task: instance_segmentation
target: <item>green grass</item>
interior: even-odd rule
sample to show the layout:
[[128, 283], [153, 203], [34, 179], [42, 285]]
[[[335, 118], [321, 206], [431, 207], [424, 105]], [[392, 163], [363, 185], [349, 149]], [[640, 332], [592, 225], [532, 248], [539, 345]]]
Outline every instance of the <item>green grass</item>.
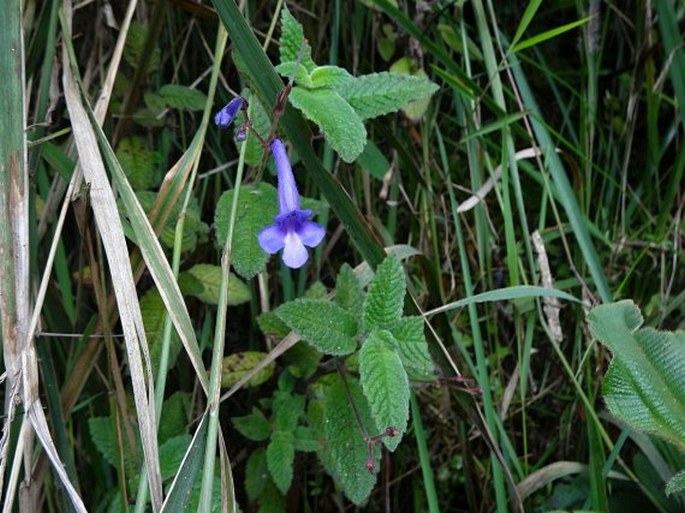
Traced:
[[[584, 318], [589, 307], [629, 297], [641, 308], [648, 326], [668, 330], [685, 328], [683, 191], [685, 116], [683, 9], [677, 1], [638, 2], [620, 14], [605, 3], [590, 13], [585, 2], [430, 2], [419, 12], [414, 2], [288, 1], [247, 0], [239, 8], [233, 0], [139, 4], [128, 25], [124, 2], [110, 5], [119, 29], [109, 27], [103, 2], [85, 3], [72, 13], [57, 0], [33, 3], [7, 0], [0, 10], [2, 52], [0, 66], [7, 76], [0, 127], [0, 292], [5, 406], [0, 461], [1, 502], [20, 511], [18, 487], [31, 478], [33, 511], [89, 510], [184, 511], [199, 501], [204, 512], [239, 505], [243, 511], [337, 511], [352, 508], [313, 451], [297, 450], [291, 489], [284, 499], [272, 481], [255, 485], [259, 461], [250, 457], [267, 442], [244, 437], [231, 420], [258, 409], [269, 416], [276, 390], [305, 395], [312, 427], [323, 376], [344, 367], [328, 358], [312, 363], [313, 375], [296, 374], [312, 357], [301, 342], [277, 358], [271, 379], [221, 400], [222, 356], [245, 351], [281, 352], [280, 339], [259, 329], [258, 315], [305, 294], [317, 281], [331, 294], [341, 264], [350, 263], [367, 284], [386, 247], [396, 246], [408, 278], [405, 315], [426, 315], [425, 332], [441, 378], [436, 384], [412, 383], [410, 428], [396, 452], [384, 452], [376, 485], [363, 511], [683, 511], [683, 495], [665, 496], [664, 482], [685, 465], [685, 456], [672, 447], [626, 428], [605, 412], [601, 384], [611, 355], [591, 338]], [[215, 208], [223, 191], [263, 181], [276, 184], [268, 158], [255, 162], [211, 122], [214, 112], [247, 86], [269, 111], [285, 83], [277, 73], [280, 10], [286, 5], [303, 27], [316, 63], [341, 65], [355, 75], [387, 70], [399, 59], [408, 58], [440, 87], [417, 123], [401, 112], [368, 121], [365, 128], [389, 169], [344, 163], [297, 110], [287, 107], [277, 129], [290, 148], [300, 193], [323, 202], [327, 236], [306, 267], [293, 272], [273, 256], [264, 273], [245, 281], [253, 299], [232, 306], [227, 277], [215, 285], [218, 301], [211, 304], [190, 293], [184, 272], [200, 262], [229, 269], [234, 245], [219, 246], [213, 228]], [[144, 212], [132, 185], [142, 177], [155, 198], [151, 212]], [[202, 93], [193, 103], [192, 91], [169, 101], [161, 89], [168, 84], [188, 86]], [[159, 313], [139, 302], [155, 286], [160, 291]], [[122, 152], [133, 136], [146, 150], [131, 157]], [[157, 314], [168, 316], [154, 334], [144, 323]], [[491, 182], [485, 197], [468, 199]], [[169, 370], [148, 374], [150, 356], [155, 367]]]

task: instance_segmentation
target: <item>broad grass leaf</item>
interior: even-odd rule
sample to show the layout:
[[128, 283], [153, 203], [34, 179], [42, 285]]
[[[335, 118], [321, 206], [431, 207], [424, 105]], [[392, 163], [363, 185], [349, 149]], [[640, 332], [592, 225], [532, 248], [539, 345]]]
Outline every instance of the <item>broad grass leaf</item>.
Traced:
[[207, 102], [207, 96], [196, 89], [181, 85], [173, 84], [166, 84], [159, 91], [159, 95], [164, 99], [168, 106], [179, 109], [183, 109], [193, 111], [199, 111], [203, 110]]
[[310, 299], [299, 299], [282, 305], [274, 311], [278, 317], [295, 332], [299, 334], [302, 338], [324, 354], [337, 355], [344, 355], [352, 353], [356, 348], [357, 344], [354, 338], [358, 329], [356, 319], [338, 305], [324, 300]]
[[428, 97], [438, 90], [438, 86], [426, 78], [399, 73], [381, 72], [364, 75], [347, 82], [342, 86], [336, 87], [336, 91], [350, 104], [362, 120], [368, 119], [399, 110], [410, 102]]
[[685, 393], [685, 372], [685, 331], [674, 332], [660, 331], [649, 328], [638, 329], [642, 322], [640, 311], [632, 301], [621, 301], [596, 307], [588, 315], [590, 330], [597, 339], [610, 348], [613, 358], [603, 384], [604, 399], [611, 413], [625, 422], [634, 429], [658, 436], [678, 446], [681, 450], [685, 450]]
[[405, 275], [400, 262], [393, 254], [384, 259], [377, 269], [374, 277], [369, 285], [363, 310], [364, 327], [369, 330], [377, 328], [392, 329], [402, 316], [406, 288]]
[[267, 466], [275, 484], [282, 493], [286, 494], [292, 482], [294, 457], [295, 457], [294, 438], [292, 431], [277, 431], [272, 434], [271, 440], [267, 448], [266, 453]]
[[371, 332], [369, 336], [364, 342], [359, 353], [359, 366], [360, 380], [364, 394], [369, 403], [378, 431], [382, 432], [389, 428], [394, 428], [398, 431], [396, 436], [385, 436], [382, 441], [389, 450], [394, 451], [398, 446], [407, 427], [410, 389], [407, 375], [399, 355], [396, 349], [397, 343], [391, 333], [385, 330], [376, 330]]
[[303, 113], [306, 118], [314, 122], [319, 128], [330, 145], [341, 157], [346, 162], [353, 162], [363, 150], [366, 143], [367, 133], [365, 127], [355, 109], [337, 92], [331, 89], [323, 88], [309, 90], [295, 85], [291, 91], [289, 98], [292, 105]]
[[[266, 226], [273, 223], [274, 216], [278, 213], [276, 188], [263, 182], [257, 185], [248, 185], [241, 187], [234, 231], [232, 263], [236, 272], [245, 278], [251, 278], [263, 269], [270, 256], [262, 250], [257, 240], [257, 233]], [[222, 248], [225, 243], [227, 236], [234, 191], [230, 190], [223, 193], [216, 206], [215, 221], [218, 245]]]
[[400, 319], [390, 331], [397, 343], [398, 353], [406, 371], [411, 377], [419, 379], [435, 379], [435, 367], [430, 355], [424, 332], [424, 321], [422, 316], [408, 316]]
[[300, 65], [304, 67], [310, 73], [316, 66], [311, 56], [311, 48], [304, 36], [304, 32], [302, 26], [284, 5], [281, 14], [281, 36], [279, 41], [280, 61], [281, 63], [297, 61], [299, 56], [302, 45], [304, 45], [304, 50]]
[[[213, 305], [217, 305], [219, 301], [219, 293], [223, 274], [220, 266], [208, 264], [197, 264], [179, 275], [179, 282], [184, 292], [196, 297], [205, 303]], [[244, 282], [235, 275], [229, 272], [228, 300], [228, 305], [238, 305], [246, 302], [251, 299], [251, 294], [249, 289]]]
[[364, 440], [353, 408], [348, 397], [353, 401], [366, 430], [373, 430], [374, 424], [367, 401], [357, 380], [349, 375], [344, 383], [339, 376], [335, 376], [326, 391], [324, 402], [323, 423], [326, 445], [319, 453], [323, 463], [342, 488], [344, 493], [353, 503], [360, 505], [367, 500], [375, 484], [380, 461], [380, 448], [378, 444], [373, 448], [372, 461], [375, 471], [370, 473], [367, 467], [369, 457], [367, 444]]

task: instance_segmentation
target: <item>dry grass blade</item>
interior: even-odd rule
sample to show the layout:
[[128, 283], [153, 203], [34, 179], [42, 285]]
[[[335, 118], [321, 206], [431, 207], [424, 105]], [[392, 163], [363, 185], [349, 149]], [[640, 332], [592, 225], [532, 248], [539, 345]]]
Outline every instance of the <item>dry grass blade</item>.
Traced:
[[95, 134], [84, 107], [73, 76], [69, 57], [66, 48], [63, 52], [63, 82], [67, 107], [70, 114], [74, 136], [85, 179], [90, 185], [91, 201], [98, 229], [108, 261], [126, 345], [143, 448], [149, 479], [153, 510], [158, 512], [162, 503], [162, 487], [157, 448], [157, 435], [152, 376], [146, 337], [124, 235], [112, 189], [109, 184]]

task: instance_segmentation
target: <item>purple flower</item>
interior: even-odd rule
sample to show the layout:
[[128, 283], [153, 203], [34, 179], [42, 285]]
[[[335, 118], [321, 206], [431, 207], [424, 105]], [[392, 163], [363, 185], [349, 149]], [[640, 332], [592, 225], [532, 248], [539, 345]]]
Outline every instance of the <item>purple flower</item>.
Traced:
[[304, 265], [309, 257], [308, 252], [305, 246], [314, 247], [320, 243], [325, 234], [325, 229], [317, 223], [308, 220], [312, 214], [312, 210], [300, 210], [300, 199], [292, 171], [283, 142], [279, 139], [274, 139], [270, 145], [277, 169], [278, 187], [279, 214], [274, 217], [275, 224], [270, 225], [262, 229], [257, 236], [260, 247], [269, 254], [273, 254], [283, 249], [282, 260], [288, 267], [296, 269]]
[[227, 128], [233, 121], [241, 109], [245, 108], [247, 104], [244, 98], [237, 96], [219, 111], [215, 114], [214, 121], [217, 126], [221, 128]]

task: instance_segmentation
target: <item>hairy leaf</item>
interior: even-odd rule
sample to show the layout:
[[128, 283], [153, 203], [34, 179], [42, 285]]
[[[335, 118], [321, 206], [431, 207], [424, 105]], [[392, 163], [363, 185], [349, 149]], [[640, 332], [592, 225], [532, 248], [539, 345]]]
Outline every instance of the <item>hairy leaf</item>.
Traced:
[[353, 162], [363, 150], [366, 143], [367, 132], [359, 116], [352, 107], [342, 96], [332, 89], [322, 88], [309, 90], [295, 85], [291, 91], [289, 98], [291, 104], [303, 113], [306, 117], [317, 125], [330, 145], [341, 157], [345, 162]]
[[281, 12], [281, 36], [279, 42], [280, 58], [280, 62], [284, 63], [289, 61], [293, 62], [297, 61], [302, 46], [304, 45], [304, 50], [300, 65], [304, 67], [310, 73], [316, 66], [311, 56], [311, 48], [304, 36], [303, 27], [294, 17], [287, 8], [284, 6]]
[[305, 340], [324, 354], [343, 355], [352, 353], [356, 348], [356, 342], [354, 338], [357, 332], [357, 322], [353, 317], [338, 305], [324, 300], [308, 299], [299, 299], [281, 305], [274, 313]]
[[116, 151], [116, 155], [131, 185], [134, 190], [143, 190], [153, 188], [159, 185], [161, 178], [160, 170], [158, 169], [161, 162], [161, 155], [156, 151], [150, 149], [145, 139], [141, 137], [129, 137], [122, 139]]
[[379, 328], [392, 329], [402, 316], [403, 307], [406, 288], [405, 275], [399, 260], [394, 255], [390, 255], [378, 266], [376, 273], [369, 286], [363, 310], [363, 316], [365, 329], [372, 329]]
[[411, 377], [421, 379], [435, 379], [435, 367], [430, 355], [424, 333], [424, 321], [422, 316], [410, 316], [401, 318], [394, 327], [390, 330], [397, 343], [398, 353], [407, 372]]
[[354, 81], [354, 78], [346, 69], [335, 66], [328, 65], [324, 66], [320, 66], [313, 70], [310, 76], [311, 88], [317, 88], [321, 87], [332, 88], [341, 88], [345, 87], [346, 83], [350, 81]]
[[293, 431], [297, 425], [299, 417], [304, 415], [305, 401], [305, 397], [298, 394], [293, 394], [279, 390], [275, 394], [273, 405], [273, 411], [275, 419], [276, 429], [286, 431]]
[[[267, 356], [266, 353], [254, 351], [245, 351], [232, 354], [223, 358], [222, 371], [222, 388], [230, 388], [241, 379], [256, 366]], [[273, 374], [275, 366], [275, 362], [271, 362], [248, 381], [246, 385], [252, 387], [259, 385], [270, 379]]]
[[268, 470], [266, 460], [266, 448], [260, 447], [253, 451], [250, 455], [247, 461], [245, 473], [245, 487], [248, 498], [251, 502], [256, 501], [260, 496], [266, 485], [269, 480]]
[[167, 84], [160, 88], [159, 93], [170, 107], [181, 109], [186, 109], [192, 111], [199, 111], [203, 110], [207, 101], [207, 96], [199, 90], [187, 86], [172, 84]]
[[336, 282], [336, 294], [335, 299], [336, 303], [349, 312], [355, 319], [361, 319], [362, 315], [364, 300], [364, 294], [361, 284], [351, 267], [346, 263], [341, 266]]
[[353, 401], [366, 430], [373, 430], [374, 423], [371, 417], [369, 406], [358, 382], [349, 375], [344, 383], [339, 376], [334, 376], [325, 396], [323, 425], [327, 444], [320, 454], [322, 460], [349, 499], [358, 506], [367, 500], [375, 483], [380, 461], [380, 449], [377, 444], [373, 449], [371, 463], [373, 464], [374, 472], [368, 470], [369, 458], [368, 448], [349, 398]]
[[336, 87], [336, 91], [352, 106], [361, 119], [369, 119], [398, 110], [410, 102], [430, 96], [437, 91], [438, 86], [426, 78], [397, 73], [381, 72], [356, 77], [353, 81], [346, 82], [341, 86]]
[[[257, 185], [248, 185], [241, 187], [234, 231], [232, 263], [236, 272], [245, 278], [251, 278], [265, 267], [269, 255], [263, 251], [257, 240], [257, 235], [260, 230], [273, 222], [274, 216], [278, 213], [276, 188], [263, 182]], [[215, 223], [218, 243], [222, 248], [225, 243], [227, 236], [234, 191], [230, 190], [223, 193], [218, 202], [215, 215]]]
[[[219, 300], [219, 294], [221, 283], [223, 277], [221, 267], [209, 264], [197, 264], [179, 276], [179, 282], [184, 285], [182, 289], [184, 293], [191, 294], [207, 304], [217, 305]], [[249, 288], [235, 275], [229, 272], [228, 305], [236, 305], [244, 303], [250, 300], [251, 296]], [[193, 278], [184, 284], [181, 277], [188, 278]]]
[[365, 395], [368, 401], [377, 427], [380, 432], [393, 428], [397, 431], [395, 436], [385, 436], [383, 442], [389, 450], [394, 451], [398, 446], [407, 427], [409, 408], [409, 398], [410, 392], [408, 378], [396, 349], [397, 343], [391, 333], [385, 330], [375, 330], [370, 333], [369, 337], [365, 340], [359, 353], [359, 365], [360, 381]]
[[160, 467], [162, 480], [165, 481], [175, 476], [179, 468], [187, 450], [191, 442], [192, 438], [189, 434], [183, 434], [169, 439], [159, 446], [159, 451]]
[[643, 322], [639, 310], [632, 301], [622, 301], [604, 305], [594, 308], [587, 316], [592, 334], [612, 351], [613, 358], [603, 384], [604, 398], [611, 413], [624, 421], [634, 429], [647, 432], [663, 438], [685, 450], [685, 396], [683, 392], [685, 386], [685, 331], [671, 332], [659, 331], [649, 328], [638, 329]]
[[286, 494], [291, 485], [293, 474], [293, 466], [295, 453], [294, 444], [294, 437], [292, 431], [277, 431], [272, 434], [271, 440], [267, 448], [266, 455], [268, 469], [278, 489], [284, 494]]
[[232, 417], [231, 420], [236, 429], [244, 436], [249, 439], [255, 441], [262, 441], [268, 438], [272, 431], [271, 424], [261, 411], [253, 407], [252, 412], [248, 415], [237, 417]]

